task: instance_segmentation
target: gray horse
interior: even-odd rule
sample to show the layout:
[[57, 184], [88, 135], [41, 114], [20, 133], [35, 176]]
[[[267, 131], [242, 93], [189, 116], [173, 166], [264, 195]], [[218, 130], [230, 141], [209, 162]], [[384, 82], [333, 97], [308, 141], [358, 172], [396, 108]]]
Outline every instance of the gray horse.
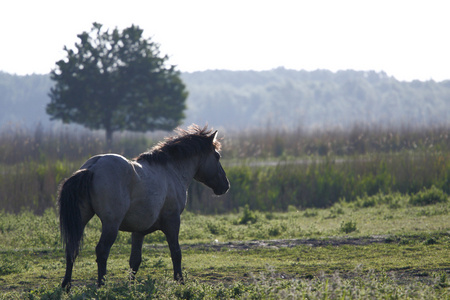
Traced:
[[220, 142], [216, 138], [217, 132], [193, 125], [186, 130], [179, 129], [179, 134], [160, 143], [150, 150], [131, 161], [119, 155], [107, 154], [94, 156], [84, 163], [81, 168], [63, 183], [58, 197], [61, 233], [66, 253], [66, 272], [62, 284], [63, 288], [70, 289], [73, 265], [80, 250], [84, 228], [91, 218], [96, 214], [102, 222], [102, 233], [96, 248], [98, 271], [98, 286], [103, 284], [109, 252], [117, 236], [119, 230], [132, 233], [132, 249], [129, 263], [134, 277], [140, 265], [144, 236], [159, 229], [165, 234], [170, 250], [174, 273], [174, 279], [183, 282], [181, 267], [181, 251], [178, 240], [181, 214], [186, 204], [187, 190], [193, 178], [212, 189], [217, 196], [226, 193], [231, 186], [219, 161]]

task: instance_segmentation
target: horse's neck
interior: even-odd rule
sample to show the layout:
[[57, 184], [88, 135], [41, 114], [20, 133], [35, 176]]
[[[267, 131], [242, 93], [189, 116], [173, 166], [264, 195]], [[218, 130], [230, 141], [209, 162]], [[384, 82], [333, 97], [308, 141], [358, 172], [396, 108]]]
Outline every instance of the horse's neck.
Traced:
[[169, 164], [171, 169], [173, 173], [178, 179], [182, 184], [186, 190], [187, 190], [195, 175], [198, 169], [199, 162], [199, 158], [195, 156], [195, 158], [183, 160], [182, 161], [172, 162]]

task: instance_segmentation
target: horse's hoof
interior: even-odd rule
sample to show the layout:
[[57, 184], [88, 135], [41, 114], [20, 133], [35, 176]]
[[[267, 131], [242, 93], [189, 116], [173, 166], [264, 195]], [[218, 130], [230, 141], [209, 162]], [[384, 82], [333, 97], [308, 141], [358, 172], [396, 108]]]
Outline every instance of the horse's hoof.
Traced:
[[64, 280], [61, 286], [67, 293], [70, 292], [71, 286], [71, 282], [66, 282]]
[[99, 288], [103, 286], [105, 286], [105, 281], [103, 280], [98, 282], [97, 283], [97, 287]]
[[184, 279], [184, 278], [178, 274], [174, 279], [180, 284], [184, 285], [185, 284]]

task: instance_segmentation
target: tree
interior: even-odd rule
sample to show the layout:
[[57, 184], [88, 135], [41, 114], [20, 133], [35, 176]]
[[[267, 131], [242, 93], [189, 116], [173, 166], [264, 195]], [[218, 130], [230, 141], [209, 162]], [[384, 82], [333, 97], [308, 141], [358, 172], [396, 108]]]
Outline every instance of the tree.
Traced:
[[102, 25], [94, 22], [91, 31], [82, 33], [77, 36], [80, 41], [75, 44], [75, 50], [63, 47], [67, 55], [66, 59], [56, 62], [56, 68], [51, 71], [51, 79], [56, 83], [49, 93], [51, 100], [46, 109], [52, 120], [58, 119], [66, 123], [77, 123], [91, 129], [104, 129], [106, 133], [106, 141], [111, 144], [114, 131], [125, 130], [136, 131], [171, 130], [179, 125], [184, 116], [185, 102], [187, 95], [184, 84], [180, 78], [180, 72], [176, 70], [174, 66], [167, 66], [168, 55], [161, 56], [158, 44], [142, 37], [143, 30], [134, 25], [121, 31], [116, 28], [111, 32], [107, 30], [102, 30]]

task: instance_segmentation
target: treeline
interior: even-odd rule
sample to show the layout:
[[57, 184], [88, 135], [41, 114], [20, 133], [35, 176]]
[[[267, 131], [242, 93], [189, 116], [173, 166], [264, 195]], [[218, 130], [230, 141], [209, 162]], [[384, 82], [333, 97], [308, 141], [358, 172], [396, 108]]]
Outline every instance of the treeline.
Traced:
[[367, 126], [382, 126], [386, 128], [405, 126], [424, 127], [422, 126], [450, 124], [450, 80], [441, 82], [427, 81], [401, 82], [392, 77], [388, 77], [385, 73], [349, 71], [332, 72], [327, 70], [307, 71], [298, 71], [280, 68], [270, 71], [208, 71], [183, 74], [183, 78], [187, 85], [190, 93], [187, 123], [205, 119], [212, 124], [234, 129], [267, 127], [316, 129], [337, 127], [347, 129], [356, 124]]
[[[355, 127], [352, 131], [324, 131], [313, 134], [300, 131], [247, 131], [226, 135], [223, 141], [222, 162], [231, 184], [231, 190], [224, 196], [215, 197], [210, 189], [194, 181], [190, 188], [187, 209], [194, 212], [207, 213], [223, 213], [237, 210], [247, 205], [252, 209], [267, 211], [285, 211], [290, 206], [301, 208], [330, 206], [338, 201], [354, 201], [361, 197], [384, 193], [414, 194], [425, 188], [434, 187], [450, 195], [450, 140], [448, 127], [404, 130], [370, 130]], [[42, 127], [28, 130], [17, 127], [0, 132], [0, 210], [17, 213], [26, 208], [39, 214], [50, 208], [56, 208], [56, 192], [61, 181], [77, 170], [86, 159], [95, 154], [107, 152], [120, 153], [131, 159], [161, 140], [162, 136], [124, 133], [118, 135], [111, 148], [107, 148], [102, 135], [85, 130], [47, 130]]]
[[[284, 129], [301, 128], [308, 130], [331, 128], [349, 129], [356, 124], [363, 126], [381, 126], [388, 128], [433, 126], [450, 124], [450, 80], [441, 82], [427, 81], [402, 82], [381, 72], [344, 71], [334, 72], [325, 70], [309, 71], [298, 71], [280, 68], [268, 71], [207, 71], [181, 74], [189, 92], [184, 124], [188, 125], [192, 123], [202, 124], [206, 123], [229, 130], [236, 130], [272, 127]], [[16, 76], [0, 72], [0, 127], [8, 122], [19, 123], [32, 127], [39, 122], [46, 126], [51, 123], [44, 109], [49, 101], [48, 92], [52, 83], [48, 75]]]
[[49, 100], [48, 93], [52, 84], [49, 75], [38, 75], [20, 76], [8, 74], [0, 71], [0, 127], [7, 125], [8, 123], [17, 124], [31, 128], [40, 123], [46, 126], [50, 124], [49, 118], [46, 114], [45, 107]]

